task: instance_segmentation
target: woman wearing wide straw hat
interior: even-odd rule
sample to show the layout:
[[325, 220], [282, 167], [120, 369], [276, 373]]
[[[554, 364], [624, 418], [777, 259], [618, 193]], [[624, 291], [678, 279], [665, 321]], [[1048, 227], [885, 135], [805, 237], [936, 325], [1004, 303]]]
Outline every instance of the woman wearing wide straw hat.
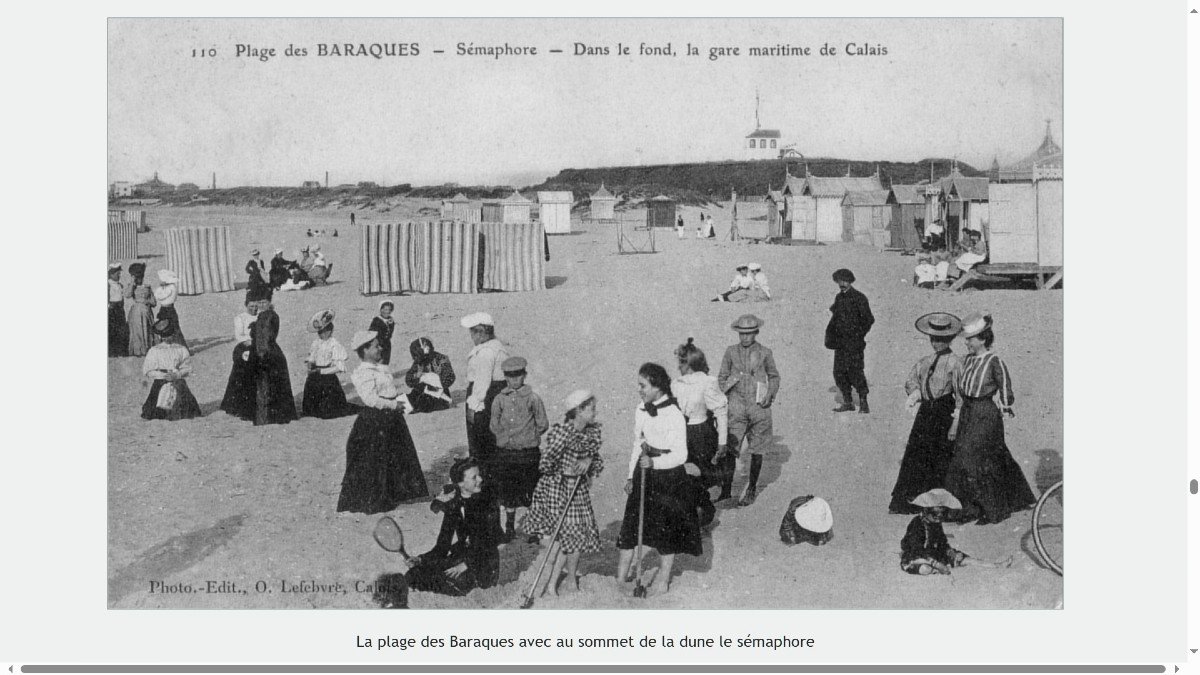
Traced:
[[280, 318], [269, 301], [264, 300], [260, 302], [259, 312], [251, 330], [252, 345], [249, 364], [255, 376], [256, 390], [254, 425], [285, 424], [298, 419], [288, 371], [287, 359], [277, 342], [280, 329]]
[[346, 350], [333, 335], [335, 313], [331, 310], [326, 309], [318, 312], [310, 319], [307, 331], [317, 333], [305, 362], [308, 368], [308, 374], [303, 391], [301, 415], [330, 419], [350, 414], [354, 410], [348, 403], [337, 374], [345, 372]]
[[551, 574], [543, 579], [535, 594], [539, 595], [547, 589], [557, 596], [559, 576], [565, 571], [568, 591], [578, 590], [577, 568], [581, 553], [600, 551], [601, 542], [589, 491], [590, 484], [603, 470], [603, 460], [600, 454], [602, 439], [600, 423], [596, 422], [596, 399], [588, 390], [575, 390], [565, 400], [566, 413], [562, 422], [552, 425], [546, 437], [538, 468], [541, 475], [535, 488], [531, 505], [522, 523], [522, 530], [533, 537], [548, 538], [554, 534], [560, 520], [562, 524], [557, 540], [548, 543], [553, 561]]
[[951, 343], [961, 330], [961, 321], [951, 313], [937, 312], [920, 316], [915, 324], [918, 331], [928, 336], [933, 353], [918, 360], [911, 369], [905, 384], [909, 410], [915, 412], [915, 419], [909, 435], [899, 472], [892, 494], [889, 512], [894, 514], [915, 513], [921, 510], [910, 502], [913, 498], [932, 489], [941, 487], [953, 450], [953, 441], [949, 439], [955, 407], [954, 385], [960, 366], [960, 358], [951, 351]]
[[187, 342], [182, 331], [178, 314], [175, 305], [178, 295], [177, 288], [178, 278], [175, 272], [171, 270], [158, 270], [158, 276], [161, 283], [154, 291], [154, 296], [159, 307], [156, 320], [170, 320], [173, 325], [174, 333], [178, 338], [178, 343], [186, 347]]
[[192, 371], [190, 352], [181, 344], [170, 319], [162, 319], [153, 324], [153, 329], [162, 341], [147, 352], [143, 365], [143, 375], [154, 382], [143, 406], [141, 416], [145, 419], [179, 420], [199, 417], [202, 413], [198, 403], [184, 380]]
[[252, 328], [267, 290], [264, 284], [248, 290], [245, 297], [245, 311], [234, 317], [234, 337], [235, 345], [232, 352], [232, 365], [225, 392], [220, 407], [226, 413], [244, 420], [254, 420], [257, 404], [257, 379], [255, 371], [249, 363], [253, 344], [252, 337]]
[[[625, 491], [628, 495], [617, 545], [620, 552], [617, 571], [617, 579], [624, 583], [639, 544], [657, 550], [662, 563], [647, 594], [656, 595], [667, 592], [676, 554], [701, 555], [702, 551], [699, 522], [692, 483], [684, 468], [687, 458], [686, 419], [670, 392], [670, 377], [661, 365], [647, 362], [638, 371], [638, 390], [642, 403], [635, 411], [635, 437], [629, 464]], [[644, 481], [644, 511], [641, 499]]]
[[351, 376], [357, 393], [363, 404], [351, 430], [346, 446], [346, 467], [336, 511], [370, 514], [390, 511], [404, 501], [428, 496], [428, 490], [411, 435], [404, 416], [407, 411], [407, 399], [397, 391], [390, 368], [380, 362], [381, 348], [376, 334], [371, 331], [361, 331], [355, 334], [349, 345], [362, 361]]
[[954, 442], [954, 451], [945, 476], [944, 487], [962, 502], [964, 521], [976, 520], [979, 525], [1003, 521], [1014, 512], [1030, 508], [1036, 501], [1027, 480], [1006, 445], [1001, 410], [1011, 418], [1014, 399], [1012, 383], [1007, 366], [991, 349], [994, 341], [993, 322], [989, 313], [973, 314], [964, 321], [962, 334], [970, 353], [963, 359], [954, 390], [962, 403], [950, 432]]

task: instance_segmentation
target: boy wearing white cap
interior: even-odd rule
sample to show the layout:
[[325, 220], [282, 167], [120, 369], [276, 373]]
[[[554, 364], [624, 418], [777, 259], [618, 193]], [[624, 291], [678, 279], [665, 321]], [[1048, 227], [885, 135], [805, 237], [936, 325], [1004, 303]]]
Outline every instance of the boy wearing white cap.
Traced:
[[460, 324], [469, 330], [474, 346], [469, 353], [467, 366], [468, 396], [465, 407], [468, 447], [470, 456], [485, 463], [495, 447], [495, 437], [490, 430], [491, 406], [494, 399], [507, 385], [501, 364], [510, 356], [507, 346], [495, 336], [494, 321], [488, 313], [477, 312], [461, 318]]

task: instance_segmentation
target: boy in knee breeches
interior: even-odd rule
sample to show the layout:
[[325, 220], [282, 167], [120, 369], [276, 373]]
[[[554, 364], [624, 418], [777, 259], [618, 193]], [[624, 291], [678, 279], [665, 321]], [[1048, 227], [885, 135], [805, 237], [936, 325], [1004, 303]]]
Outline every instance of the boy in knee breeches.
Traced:
[[[728, 347], [724, 355], [718, 379], [719, 386], [726, 393], [729, 403], [728, 451], [736, 456], [742, 440], [746, 440], [751, 459], [749, 480], [738, 503], [739, 506], [749, 506], [756, 498], [757, 482], [761, 469], [763, 455], [768, 449], [772, 431], [772, 416], [770, 408], [779, 389], [780, 379], [771, 350], [755, 341], [764, 321], [751, 314], [740, 316], [731, 326], [739, 335], [739, 343]], [[718, 500], [731, 498], [732, 471], [725, 474]], [[715, 463], [719, 463], [725, 458], [715, 458]]]

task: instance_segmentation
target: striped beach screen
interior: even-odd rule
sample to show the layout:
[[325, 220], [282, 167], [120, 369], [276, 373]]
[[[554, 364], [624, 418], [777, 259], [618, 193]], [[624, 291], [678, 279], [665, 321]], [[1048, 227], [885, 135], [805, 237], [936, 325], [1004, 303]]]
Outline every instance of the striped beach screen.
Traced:
[[419, 229], [419, 223], [403, 223], [389, 224], [371, 223], [360, 226], [362, 294], [391, 293], [415, 289], [412, 252]]
[[138, 223], [133, 220], [115, 220], [110, 217], [108, 224], [108, 260], [112, 262], [133, 260], [138, 258]]
[[478, 289], [479, 241], [479, 224], [459, 221], [444, 221], [419, 223], [413, 248], [414, 286], [416, 290], [426, 293], [475, 293]]
[[539, 223], [482, 223], [480, 229], [483, 239], [483, 266], [481, 287], [485, 289], [507, 291], [545, 290], [544, 259], [545, 251], [543, 226]]
[[185, 296], [210, 292], [234, 291], [234, 282], [230, 261], [229, 227], [225, 226], [202, 226], [196, 227], [175, 228], [164, 230], [167, 247], [167, 268], [175, 271], [178, 276], [178, 292]]

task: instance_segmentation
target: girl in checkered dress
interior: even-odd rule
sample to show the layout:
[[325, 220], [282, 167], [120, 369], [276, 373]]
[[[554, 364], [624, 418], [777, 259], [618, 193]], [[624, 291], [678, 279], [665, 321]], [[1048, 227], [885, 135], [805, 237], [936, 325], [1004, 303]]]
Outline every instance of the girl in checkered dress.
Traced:
[[[596, 420], [596, 401], [590, 392], [579, 390], [568, 396], [566, 402], [568, 409], [563, 422], [554, 424], [549, 430], [542, 452], [539, 467], [540, 477], [533, 495], [532, 504], [521, 528], [528, 534], [549, 538], [553, 535], [565, 508], [566, 515], [559, 536], [549, 543], [551, 556], [554, 560], [551, 574], [544, 578], [536, 592], [539, 596], [548, 590], [556, 596], [559, 576], [565, 570], [568, 581], [567, 590], [578, 590], [577, 568], [581, 552], [600, 551], [600, 539], [588, 489], [589, 483], [603, 471], [603, 461], [599, 454], [601, 443], [601, 429]], [[579, 483], [573, 498], [567, 501], [578, 479]]]

